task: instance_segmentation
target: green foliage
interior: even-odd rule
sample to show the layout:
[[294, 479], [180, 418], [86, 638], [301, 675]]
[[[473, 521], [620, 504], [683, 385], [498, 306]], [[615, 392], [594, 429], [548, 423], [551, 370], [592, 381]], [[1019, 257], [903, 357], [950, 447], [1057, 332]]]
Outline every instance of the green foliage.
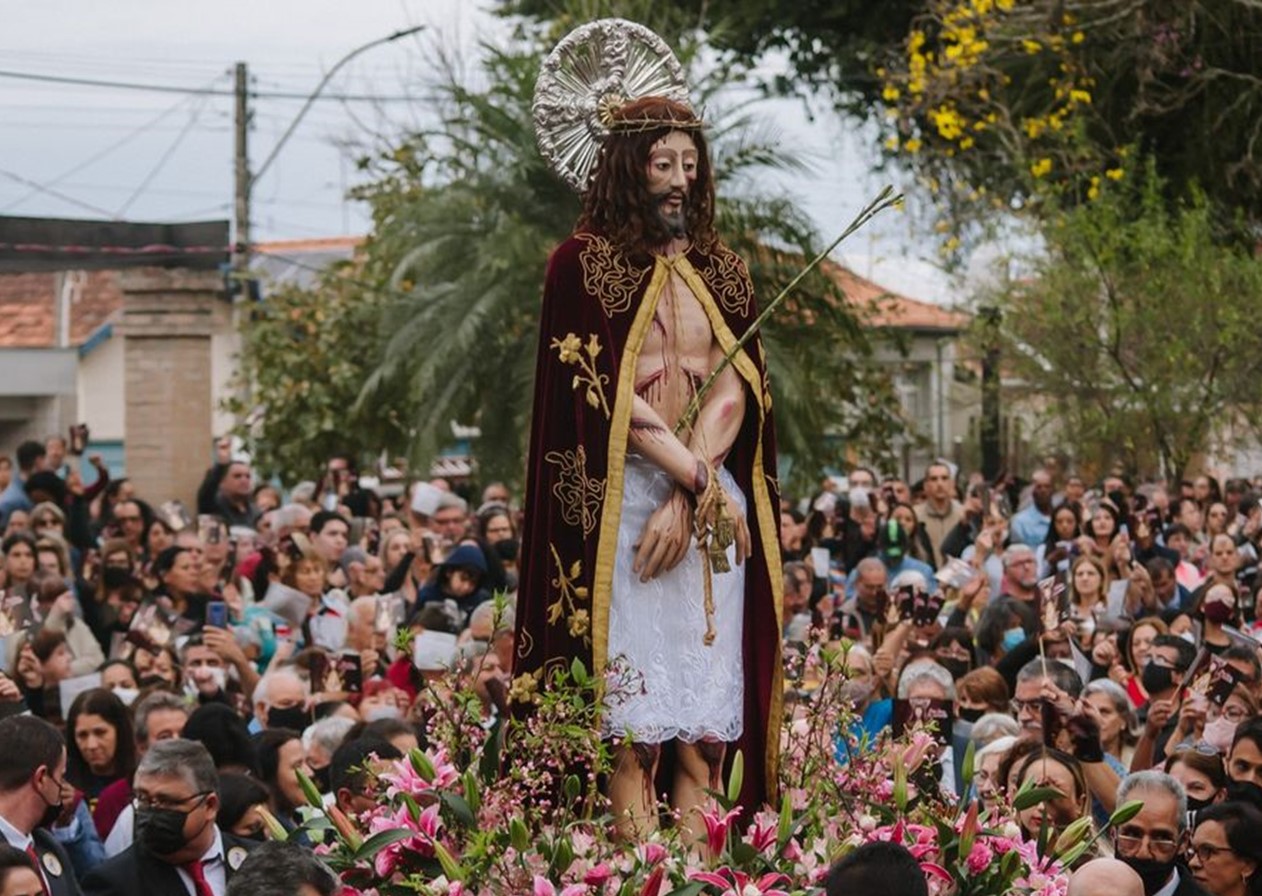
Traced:
[[1007, 355], [1033, 394], [1047, 397], [1053, 417], [1066, 430], [1058, 441], [1078, 446], [1081, 461], [1099, 467], [1118, 460], [1132, 470], [1178, 477], [1195, 453], [1233, 437], [1256, 436], [1262, 429], [1262, 399], [1255, 384], [1262, 367], [1262, 335], [1256, 327], [1256, 311], [1262, 295], [1262, 266], [1250, 253], [1216, 242], [1216, 221], [1207, 198], [1199, 194], [1172, 210], [1166, 200], [1164, 185], [1151, 162], [1134, 180], [1106, 187], [1098, 199], [1052, 215], [1045, 230], [1046, 252], [1033, 261], [1038, 275], [998, 297], [1010, 346]]
[[[377, 182], [359, 194], [374, 204], [378, 227], [366, 254], [366, 272], [388, 279], [396, 297], [381, 307], [383, 351], [360, 396], [358, 411], [381, 403], [383, 395], [398, 394], [416, 429], [410, 452], [417, 465], [426, 465], [448, 439], [450, 420], [479, 425], [482, 435], [473, 448], [483, 475], [520, 482], [531, 410], [539, 303], [545, 261], [551, 250], [568, 236], [580, 210], [577, 197], [551, 172], [536, 148], [530, 109], [539, 64], [556, 37], [522, 28], [520, 46], [506, 50], [487, 47], [479, 81], [491, 86], [475, 90], [454, 74], [438, 90], [444, 124], [437, 132], [418, 136], [369, 166]], [[815, 277], [800, 300], [812, 313], [777, 317], [766, 333], [780, 444], [805, 479], [837, 458], [825, 434], [847, 439], [879, 458], [901, 428], [894, 394], [851, 310], [824, 277]], [[773, 196], [757, 182], [760, 173], [797, 164], [791, 157], [752, 136], [753, 115], [746, 109], [722, 113], [717, 91], [728, 79], [722, 68], [693, 84], [694, 100], [710, 114], [716, 173], [720, 179], [719, 229], [734, 249], [751, 260], [756, 290], [767, 301], [802, 267], [790, 259], [813, 257], [818, 240], [808, 223], [783, 196]], [[679, 55], [688, 62], [700, 48], [689, 42]]]
[[378, 357], [377, 326], [385, 299], [383, 293], [353, 276], [356, 265], [348, 263], [325, 273], [311, 290], [290, 285], [268, 292], [264, 301], [250, 306], [241, 323], [242, 348], [235, 391], [224, 406], [242, 422], [236, 432], [248, 441], [256, 465], [265, 476], [277, 475], [287, 482], [316, 478], [327, 456], [345, 451], [354, 456], [387, 448], [397, 450], [407, 441], [407, 417], [383, 394], [381, 404], [357, 409], [355, 404], [363, 383]]

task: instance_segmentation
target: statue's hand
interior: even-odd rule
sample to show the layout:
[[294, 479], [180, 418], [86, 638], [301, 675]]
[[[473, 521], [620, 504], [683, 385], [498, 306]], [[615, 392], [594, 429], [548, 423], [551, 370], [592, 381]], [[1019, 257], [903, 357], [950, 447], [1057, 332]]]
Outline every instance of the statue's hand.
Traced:
[[650, 516], [635, 546], [636, 556], [633, 565], [633, 572], [639, 575], [642, 583], [676, 567], [691, 547], [693, 526], [691, 506], [683, 492], [676, 487], [664, 504]]
[[752, 552], [752, 539], [746, 518], [740, 506], [732, 495], [725, 493], [724, 497], [726, 501], [728, 515], [735, 522], [735, 534], [736, 562], [740, 566]]

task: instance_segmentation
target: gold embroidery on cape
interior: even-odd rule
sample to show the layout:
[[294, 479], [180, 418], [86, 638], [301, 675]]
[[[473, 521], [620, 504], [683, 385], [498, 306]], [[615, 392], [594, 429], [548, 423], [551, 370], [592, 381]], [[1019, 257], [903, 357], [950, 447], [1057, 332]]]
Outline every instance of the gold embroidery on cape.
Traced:
[[584, 291], [598, 298], [607, 317], [629, 310], [651, 268], [635, 269], [607, 239], [593, 234], [579, 234], [576, 238], [584, 243], [584, 248], [578, 253]]
[[604, 389], [609, 380], [609, 375], [597, 373], [596, 359], [602, 350], [597, 334], [591, 334], [585, 346], [577, 335], [571, 332], [562, 339], [552, 339], [551, 347], [558, 350], [560, 360], [562, 364], [579, 366], [580, 372], [574, 375], [571, 389], [576, 390], [585, 386], [587, 404], [602, 411], [607, 419], [611, 416]]
[[586, 447], [579, 445], [576, 450], [552, 451], [545, 454], [545, 461], [559, 466], [556, 481], [551, 492], [560, 504], [562, 519], [567, 524], [580, 527], [585, 537], [589, 536], [595, 527], [604, 496], [605, 482], [588, 477], [586, 471]]
[[580, 584], [582, 573], [582, 560], [576, 560], [566, 569], [554, 545], [549, 544], [552, 558], [557, 568], [557, 575], [550, 580], [552, 585], [559, 593], [557, 599], [548, 605], [548, 625], [555, 625], [564, 618], [569, 633], [572, 637], [579, 638], [590, 644], [591, 619], [588, 610], [579, 606], [580, 601], [586, 603], [590, 594], [588, 587]]
[[717, 246], [712, 255], [712, 263], [697, 270], [706, 283], [715, 299], [727, 313], [744, 317], [749, 316], [753, 288], [745, 263], [737, 254], [724, 246]]

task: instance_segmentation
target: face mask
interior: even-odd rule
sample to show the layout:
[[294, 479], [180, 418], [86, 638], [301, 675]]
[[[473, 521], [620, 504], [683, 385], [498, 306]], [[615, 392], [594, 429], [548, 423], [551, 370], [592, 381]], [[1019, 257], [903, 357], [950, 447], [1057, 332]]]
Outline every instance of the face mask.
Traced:
[[139, 690], [135, 688], [117, 687], [112, 690], [113, 694], [119, 698], [124, 704], [128, 706], [132, 705], [139, 695]]
[[102, 572], [102, 578], [104, 586], [108, 589], [120, 588], [129, 582], [131, 578], [131, 574], [130, 570], [116, 567], [105, 567]]
[[1224, 716], [1205, 724], [1203, 731], [1203, 740], [1226, 755], [1230, 750], [1236, 729], [1238, 724], [1231, 721]]
[[1227, 800], [1236, 800], [1248, 802], [1257, 808], [1262, 809], [1262, 788], [1252, 782], [1229, 780], [1226, 785]]
[[1231, 620], [1233, 613], [1233, 608], [1222, 602], [1215, 601], [1211, 603], [1206, 603], [1203, 608], [1203, 614], [1205, 619], [1209, 622], [1221, 625]]
[[871, 697], [873, 693], [873, 684], [867, 680], [847, 680], [841, 685], [840, 692], [841, 699], [857, 706], [865, 704]]
[[1212, 799], [1206, 799], [1194, 798], [1189, 795], [1187, 798], [1187, 807], [1189, 814], [1197, 812], [1212, 804]]
[[970, 666], [969, 661], [957, 658], [935, 658], [937, 662], [951, 673], [953, 679], [957, 680], [969, 672]]
[[957, 711], [958, 718], [971, 723], [976, 723], [986, 711], [985, 708], [970, 708], [960, 707]]
[[1118, 855], [1119, 859], [1134, 870], [1141, 878], [1146, 896], [1152, 896], [1162, 888], [1169, 879], [1173, 868], [1173, 862], [1163, 862], [1149, 858], [1129, 857]]
[[322, 768], [316, 769], [312, 769], [310, 777], [317, 788], [321, 793], [326, 793], [330, 792], [330, 781], [331, 765], [327, 765]]
[[394, 705], [383, 705], [371, 708], [365, 713], [363, 717], [366, 722], [373, 722], [382, 719], [398, 719], [402, 717], [402, 713], [398, 707]]
[[[63, 811], [63, 804], [60, 799], [60, 789], [58, 790], [59, 800], [48, 805], [40, 819], [37, 826], [50, 831], [61, 815]], [[39, 794], [43, 799], [43, 793]]]
[[135, 840], [150, 853], [160, 856], [176, 853], [186, 845], [184, 829], [189, 812], [172, 809], [143, 808], [135, 810], [134, 823]]
[[1146, 692], [1150, 694], [1161, 693], [1171, 688], [1174, 683], [1174, 670], [1154, 663], [1149, 662], [1144, 667], [1141, 673], [1141, 682]]
[[1002, 641], [1002, 648], [1005, 653], [1009, 653], [1026, 640], [1026, 636], [1023, 628], [1018, 627], [1005, 631]]
[[267, 727], [270, 729], [285, 728], [301, 733], [311, 722], [310, 714], [300, 705], [284, 708], [270, 707], [268, 711]]

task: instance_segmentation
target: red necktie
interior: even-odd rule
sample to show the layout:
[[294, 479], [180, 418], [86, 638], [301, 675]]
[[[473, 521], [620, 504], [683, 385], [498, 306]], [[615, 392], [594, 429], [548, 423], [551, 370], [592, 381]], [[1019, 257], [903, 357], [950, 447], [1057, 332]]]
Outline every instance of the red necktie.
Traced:
[[195, 892], [196, 896], [215, 896], [205, 875], [203, 868], [203, 862], [199, 859], [188, 863], [183, 867], [188, 871], [194, 882]]
[[51, 896], [49, 886], [45, 878], [39, 857], [36, 852], [33, 843], [27, 844], [25, 851], [30, 858], [37, 874], [40, 878], [41, 883], [45, 896]]

